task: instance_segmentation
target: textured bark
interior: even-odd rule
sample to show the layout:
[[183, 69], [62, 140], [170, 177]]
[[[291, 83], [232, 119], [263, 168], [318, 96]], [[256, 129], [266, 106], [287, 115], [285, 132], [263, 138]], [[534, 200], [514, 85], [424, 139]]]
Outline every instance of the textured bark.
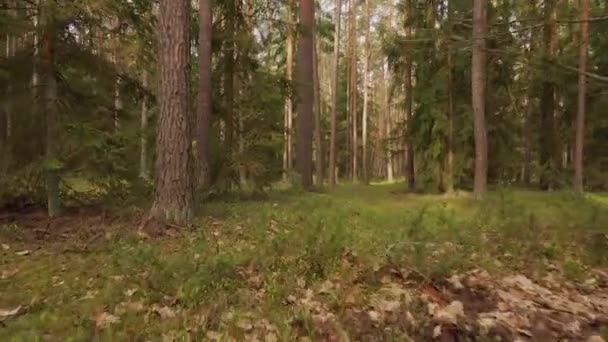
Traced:
[[369, 112], [369, 73], [371, 54], [370, 27], [370, 23], [371, 17], [369, 0], [365, 0], [365, 51], [363, 77], [364, 75], [363, 87], [364, 95], [362, 125], [362, 179], [365, 185], [369, 183], [368, 156], [368, 146], [367, 141], [368, 135], [367, 128], [367, 124]]
[[160, 110], [157, 131], [157, 158], [155, 168], [155, 190], [154, 201], [150, 214], [153, 219], [179, 224], [188, 224], [193, 216], [193, 190], [192, 173], [193, 169], [190, 121], [189, 117], [190, 77], [190, 0], [160, 0], [159, 35], [159, 72], [160, 76], [159, 95], [159, 104]]
[[[412, 71], [413, 67], [412, 62], [412, 55], [408, 53], [407, 60], [405, 79], [406, 104], [405, 109], [405, 114], [407, 125], [407, 131], [408, 131], [406, 143], [406, 175], [409, 191], [415, 191], [416, 182], [415, 177], [415, 160], [413, 144], [411, 140], [411, 132], [410, 128], [412, 123], [413, 111]], [[413, 7], [412, 0], [408, 0], [407, 5], [407, 15], [409, 20], [411, 20], [413, 12]], [[406, 30], [408, 38], [412, 37], [412, 28], [410, 23]]]
[[[286, 97], [285, 109], [284, 132], [284, 144], [283, 167], [286, 176], [288, 171], [293, 168], [293, 107], [294, 107], [291, 93]], [[286, 78], [291, 86], [293, 79], [294, 44], [295, 38], [294, 30], [295, 24], [293, 18], [293, 4], [290, 0], [288, 6], [288, 18], [286, 48]]]
[[198, 153], [197, 182], [199, 187], [204, 188], [209, 185], [210, 177], [210, 173], [209, 162], [210, 158], [209, 135], [210, 118], [212, 113], [212, 78], [211, 80], [212, 60], [212, 17], [210, 5], [210, 0], [199, 0], [199, 87], [198, 91], [199, 99], [199, 103], [197, 117], [197, 141]]
[[544, 32], [545, 53], [544, 60], [546, 67], [545, 71], [546, 77], [542, 84], [541, 109], [540, 153], [540, 161], [542, 169], [540, 180], [540, 185], [542, 189], [549, 189], [555, 186], [555, 175], [560, 167], [560, 155], [557, 138], [557, 128], [555, 122], [555, 109], [556, 85], [554, 80], [550, 79], [552, 73], [552, 69], [556, 61], [558, 44], [558, 39], [556, 22], [557, 16], [557, 6], [555, 0], [545, 0], [544, 17], [545, 15]]
[[[148, 98], [145, 94], [142, 101], [141, 115], [140, 128], [140, 177], [143, 179], [149, 179], [148, 162], [148, 146], [147, 134], [148, 128]], [[142, 85], [147, 92], [148, 88], [148, 72], [144, 70], [142, 77]]]
[[319, 59], [316, 39], [313, 32], [313, 65], [314, 87], [314, 133], [316, 149], [315, 162], [315, 175], [316, 181], [319, 186], [323, 186], [324, 155], [323, 150], [323, 136], [321, 124], [321, 95], [319, 75]]
[[[523, 124], [523, 150], [522, 181], [524, 184], [529, 185], [531, 180], [531, 170], [533, 135], [533, 128], [535, 109], [535, 99], [537, 96], [532, 85], [536, 77], [534, 68], [530, 68], [528, 79], [527, 104], [527, 109]], [[528, 62], [531, 63], [536, 49], [536, 45], [537, 30], [531, 30], [530, 34], [529, 47], [527, 52]], [[529, 5], [532, 14], [536, 15], [536, 0], [531, 0]]]
[[339, 61], [340, 46], [341, 12], [342, 3], [341, 0], [335, 0], [334, 25], [335, 29], [334, 38], [334, 51], [333, 60], [332, 83], [332, 103], [330, 141], [329, 174], [329, 180], [330, 186], [334, 186], [336, 183], [336, 131], [337, 115], [338, 95]]
[[297, 122], [297, 145], [296, 158], [297, 168], [301, 178], [302, 185], [306, 190], [312, 187], [312, 144], [314, 88], [313, 81], [313, 43], [314, 21], [314, 2], [311, 0], [300, 0], [299, 12], [300, 24], [302, 29], [298, 37], [298, 84], [299, 96]]
[[488, 166], [487, 155], [488, 151], [487, 132], [485, 114], [485, 94], [486, 64], [485, 46], [486, 24], [486, 0], [474, 0], [473, 19], [473, 42], [472, 65], [472, 103], [474, 119], [475, 157], [474, 192], [476, 197], [482, 197], [487, 191], [487, 170]]
[[580, 14], [580, 25], [579, 58], [578, 100], [576, 126], [576, 130], [574, 160], [575, 173], [574, 178], [574, 190], [581, 193], [583, 192], [583, 168], [585, 125], [586, 80], [586, 73], [588, 42], [588, 28], [589, 6], [589, 0], [579, 0]]

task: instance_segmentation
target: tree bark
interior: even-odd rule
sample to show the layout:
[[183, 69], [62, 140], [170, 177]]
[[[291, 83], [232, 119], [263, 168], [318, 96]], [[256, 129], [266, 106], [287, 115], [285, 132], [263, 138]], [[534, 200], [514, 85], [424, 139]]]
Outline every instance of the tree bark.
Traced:
[[224, 78], [224, 97], [225, 115], [224, 119], [225, 125], [225, 144], [227, 158], [230, 162], [233, 158], [233, 146], [235, 126], [234, 123], [234, 104], [235, 88], [236, 84], [235, 79], [236, 49], [236, 31], [237, 27], [236, 22], [236, 8], [235, 1], [229, 1], [228, 11], [226, 21], [227, 39], [224, 54], [225, 61]]
[[352, 126], [352, 174], [352, 181], [356, 182], [358, 178], [358, 127], [357, 123], [358, 119], [357, 108], [357, 49], [356, 32], [357, 28], [356, 7], [356, 0], [350, 0], [350, 20], [349, 27], [350, 33], [349, 37], [350, 53], [350, 68], [349, 89], [350, 93], [349, 100], [349, 110]]
[[575, 169], [574, 182], [574, 190], [579, 193], [583, 193], [583, 170], [585, 127], [585, 113], [586, 91], [586, 73], [588, 42], [588, 28], [589, 6], [589, 0], [579, 0], [580, 12], [580, 22], [579, 61], [578, 97], [577, 115], [576, 122], [576, 128], [574, 165]]
[[54, 217], [61, 214], [61, 201], [59, 188], [61, 164], [59, 160], [58, 140], [59, 138], [57, 104], [57, 82], [55, 72], [55, 35], [53, 23], [46, 20], [42, 25], [46, 27], [42, 38], [41, 65], [43, 69], [45, 77], [45, 98], [44, 102], [46, 117], [46, 149], [45, 153], [46, 161], [46, 179], [47, 201], [47, 209], [49, 217]]
[[363, 89], [364, 93], [362, 125], [362, 179], [365, 185], [369, 183], [368, 156], [368, 145], [367, 141], [368, 135], [367, 128], [367, 124], [369, 112], [369, 73], [371, 54], [370, 27], [370, 23], [371, 17], [369, 0], [365, 0], [365, 51], [364, 68], [363, 75], [364, 73]]
[[[406, 102], [405, 111], [406, 111], [405, 115], [407, 124], [406, 145], [406, 175], [409, 191], [414, 192], [416, 187], [415, 172], [415, 159], [413, 142], [411, 138], [411, 128], [413, 117], [413, 101], [412, 72], [413, 66], [411, 54], [407, 54], [405, 81]], [[408, 0], [407, 5], [407, 13], [408, 21], [412, 20], [413, 8], [412, 0]], [[412, 26], [409, 22], [406, 32], [408, 38], [412, 38]]]
[[329, 175], [329, 182], [332, 187], [336, 185], [336, 132], [337, 116], [338, 94], [339, 68], [340, 35], [341, 17], [341, 10], [342, 4], [341, 0], [335, 0], [334, 25], [335, 29], [334, 36], [333, 74], [332, 81], [332, 101], [331, 124], [330, 140]]
[[210, 157], [209, 136], [210, 119], [212, 112], [212, 46], [212, 16], [210, 4], [210, 0], [199, 0], [199, 97], [197, 135], [198, 159], [198, 184], [199, 188], [205, 188], [209, 185], [210, 179], [210, 170], [209, 161]]
[[302, 30], [298, 36], [298, 85], [300, 100], [298, 104], [297, 127], [297, 147], [296, 156], [297, 168], [300, 175], [303, 188], [310, 189], [312, 185], [312, 144], [314, 88], [313, 75], [313, 43], [314, 21], [314, 2], [311, 0], [300, 0], [299, 12], [300, 22]]
[[[148, 162], [148, 146], [147, 148], [148, 142], [147, 136], [148, 126], [148, 98], [147, 94], [144, 94], [142, 102], [141, 114], [140, 127], [140, 178], [145, 179], [145, 180], [149, 179]], [[142, 79], [142, 86], [147, 93], [149, 87], [148, 82], [148, 72], [143, 70]]]
[[445, 175], [445, 183], [446, 191], [449, 195], [454, 192], [454, 113], [454, 72], [453, 53], [451, 41], [452, 25], [452, 3], [450, 0], [447, 5], [448, 27], [447, 57], [448, 77], [447, 93], [448, 95], [447, 111], [448, 123], [447, 150], [447, 154]]
[[541, 110], [541, 125], [542, 129], [540, 133], [540, 161], [542, 169], [540, 180], [540, 185], [542, 189], [548, 189], [553, 188], [556, 184], [555, 175], [558, 171], [560, 167], [560, 154], [558, 146], [555, 119], [555, 108], [556, 86], [554, 80], [550, 79], [557, 55], [558, 41], [556, 21], [557, 19], [557, 6], [555, 0], [545, 0], [545, 4], [544, 42], [545, 43], [544, 62], [546, 66], [545, 71], [545, 79], [542, 83]]
[[191, 4], [190, 0], [160, 0], [159, 35], [159, 62], [160, 84], [159, 105], [160, 109], [156, 140], [157, 152], [154, 201], [150, 213], [151, 217], [157, 220], [179, 224], [188, 224], [192, 218], [194, 205], [192, 173], [193, 169], [191, 134], [189, 114], [190, 108], [190, 17]]
[[[294, 108], [291, 91], [286, 99], [285, 110], [284, 135], [284, 146], [283, 165], [285, 180], [287, 177], [288, 172], [293, 168], [293, 106]], [[294, 11], [292, 1], [290, 0], [288, 4], [288, 21], [287, 25], [286, 54], [286, 78], [291, 87], [293, 80], [294, 42], [294, 29], [295, 25], [293, 11]]]
[[314, 128], [314, 132], [316, 148], [315, 169], [315, 175], [316, 181], [319, 186], [323, 185], [324, 162], [323, 157], [324, 157], [323, 150], [323, 136], [321, 124], [321, 95], [319, 75], [319, 60], [317, 43], [314, 31], [313, 33], [313, 62], [314, 84], [314, 119], [315, 123]]
[[485, 46], [486, 24], [486, 0], [474, 0], [473, 19], [473, 42], [472, 65], [472, 103], [474, 119], [475, 156], [474, 193], [477, 198], [484, 196], [487, 191], [488, 146], [485, 113], [485, 94], [486, 64]]

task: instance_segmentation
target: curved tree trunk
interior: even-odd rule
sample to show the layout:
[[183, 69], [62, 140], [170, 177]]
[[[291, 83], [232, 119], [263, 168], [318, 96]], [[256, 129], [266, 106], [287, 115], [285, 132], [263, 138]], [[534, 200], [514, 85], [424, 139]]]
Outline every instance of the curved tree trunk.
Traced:
[[189, 117], [190, 101], [190, 0], [160, 0], [159, 36], [159, 71], [160, 75], [159, 98], [159, 105], [160, 109], [157, 132], [157, 157], [155, 171], [155, 193], [150, 215], [157, 220], [181, 224], [189, 223], [193, 215], [193, 185], [192, 176], [193, 166], [190, 122]]

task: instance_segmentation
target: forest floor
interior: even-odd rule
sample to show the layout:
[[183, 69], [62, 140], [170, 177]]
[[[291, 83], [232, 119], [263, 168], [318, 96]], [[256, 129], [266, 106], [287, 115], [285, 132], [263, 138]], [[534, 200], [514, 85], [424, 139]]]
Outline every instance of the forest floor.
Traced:
[[41, 212], [0, 213], [0, 341], [133, 340], [302, 341], [459, 340], [567, 340], [598, 341], [608, 338], [608, 194], [588, 194], [584, 198], [563, 192], [544, 193], [520, 190], [496, 190], [480, 203], [464, 192], [453, 197], [404, 193], [400, 185], [371, 186], [344, 186], [327, 193], [272, 192], [267, 199], [258, 201], [216, 201], [206, 204], [192, 230], [176, 228], [166, 237], [152, 238], [137, 235], [137, 219], [101, 212], [93, 208], [71, 212], [50, 223]]

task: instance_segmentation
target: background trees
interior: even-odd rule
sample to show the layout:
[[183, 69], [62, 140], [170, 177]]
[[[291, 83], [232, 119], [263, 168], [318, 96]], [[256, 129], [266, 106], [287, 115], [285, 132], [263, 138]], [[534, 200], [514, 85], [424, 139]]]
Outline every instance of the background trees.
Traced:
[[[168, 120], [171, 125], [185, 117], [179, 131], [184, 153], [192, 150], [200, 164], [193, 182], [207, 184], [206, 195], [215, 195], [237, 189], [258, 192], [279, 181], [297, 158], [293, 151], [306, 151], [297, 167], [306, 186], [312, 183], [313, 170], [318, 183], [352, 180], [407, 179], [410, 190], [433, 191], [469, 190], [474, 188], [476, 151], [475, 118], [484, 104], [487, 133], [487, 184], [526, 184], [546, 189], [570, 187], [575, 176], [576, 189], [606, 190], [608, 120], [602, 111], [608, 103], [605, 91], [608, 65], [603, 57], [608, 50], [607, 4], [589, 1], [587, 18], [584, 4], [551, 0], [486, 2], [486, 32], [474, 30], [478, 17], [471, 1], [443, 0], [427, 4], [414, 1], [319, 1], [313, 4], [265, 0], [210, 3], [202, 0], [189, 14], [188, 32], [200, 34], [189, 38], [188, 63], [164, 62], [156, 37], [163, 29], [160, 8], [148, 1], [34, 1], [16, 0], [3, 3], [0, 12], [2, 58], [0, 63], [1, 203], [46, 204], [52, 215], [62, 199], [68, 206], [89, 197], [121, 202], [152, 198], [152, 184], [147, 180], [153, 160], [164, 160], [166, 142], [150, 144], [157, 128], [165, 129], [163, 105], [164, 68], [177, 67], [183, 79], [191, 79], [200, 94], [180, 102], [181, 114]], [[479, 87], [479, 70], [485, 66], [485, 95], [472, 90]], [[309, 103], [318, 117], [308, 120]], [[586, 26], [590, 33], [587, 45], [582, 44]], [[294, 15], [306, 9], [305, 22]], [[316, 164], [307, 154], [314, 149]], [[316, 14], [310, 23], [310, 7]], [[313, 56], [309, 67], [309, 46]]]

